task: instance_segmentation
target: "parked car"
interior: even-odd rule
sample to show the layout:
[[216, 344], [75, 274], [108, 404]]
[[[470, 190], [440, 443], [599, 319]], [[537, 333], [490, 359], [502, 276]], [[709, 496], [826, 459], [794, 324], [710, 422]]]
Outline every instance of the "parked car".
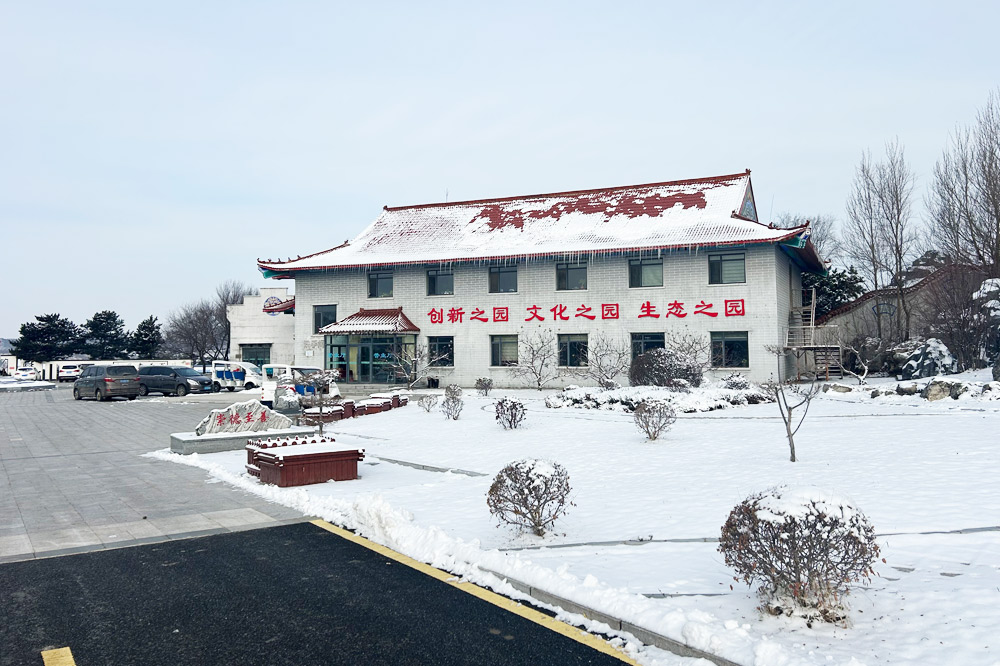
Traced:
[[144, 366], [139, 368], [138, 379], [139, 383], [138, 394], [145, 397], [149, 392], [172, 393], [178, 396], [184, 396], [190, 393], [212, 393], [212, 380], [196, 370], [185, 366]]
[[75, 381], [80, 375], [82, 371], [81, 366], [77, 365], [63, 365], [58, 370], [57, 377], [59, 382]]
[[24, 380], [37, 381], [39, 378], [38, 372], [32, 367], [20, 367], [22, 368], [17, 368], [14, 374], [14, 378]]
[[100, 401], [109, 400], [117, 395], [133, 400], [139, 395], [139, 379], [137, 367], [130, 365], [93, 365], [84, 369], [79, 378], [73, 383], [73, 398], [79, 400], [85, 397], [93, 397]]
[[233, 391], [237, 389], [244, 389], [249, 390], [261, 385], [263, 381], [260, 368], [254, 364], [235, 361], [213, 361], [210, 371], [204, 372], [212, 378], [214, 391], [219, 392], [224, 388], [229, 391]]

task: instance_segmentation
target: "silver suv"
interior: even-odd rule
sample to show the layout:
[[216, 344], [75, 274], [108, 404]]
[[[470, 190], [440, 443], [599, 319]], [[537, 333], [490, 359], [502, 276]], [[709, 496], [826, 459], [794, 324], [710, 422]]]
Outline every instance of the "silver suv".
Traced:
[[134, 365], [93, 365], [84, 369], [79, 378], [75, 380], [73, 387], [73, 398], [79, 400], [85, 397], [93, 397], [100, 401], [105, 401], [117, 396], [125, 397], [130, 400], [134, 400], [139, 394], [139, 382], [138, 371]]

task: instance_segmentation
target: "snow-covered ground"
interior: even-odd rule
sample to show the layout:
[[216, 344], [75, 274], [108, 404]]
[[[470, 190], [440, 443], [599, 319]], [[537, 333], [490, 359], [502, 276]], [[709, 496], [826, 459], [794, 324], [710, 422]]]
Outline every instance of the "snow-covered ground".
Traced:
[[[415, 404], [383, 414], [339, 422], [327, 428], [343, 445], [367, 449], [359, 480], [288, 489], [266, 486], [244, 473], [244, 451], [182, 457], [160, 451], [150, 455], [206, 469], [211, 476], [358, 531], [405, 554], [487, 584], [497, 581], [481, 569], [495, 571], [745, 665], [1000, 664], [1000, 445], [1000, 403], [970, 398], [929, 402], [918, 397], [869, 397], [867, 392], [827, 393], [817, 398], [797, 438], [798, 462], [790, 464], [783, 426], [773, 403], [678, 416], [677, 424], [660, 441], [648, 443], [627, 414], [615, 411], [544, 407], [544, 398], [554, 391], [495, 391], [488, 400], [468, 393], [461, 419], [452, 422]], [[807, 626], [797, 620], [759, 616], [753, 592], [733, 579], [712, 542], [733, 506], [753, 492], [782, 483], [815, 485], [852, 499], [876, 527], [884, 559], [873, 585], [850, 595], [852, 626]], [[543, 539], [497, 526], [487, 510], [485, 496], [494, 474], [508, 462], [527, 457], [553, 459], [568, 468], [575, 506]], [[522, 429], [505, 432], [494, 420], [492, 398], [513, 394], [527, 402], [528, 416]], [[646, 664], [672, 664], [684, 661], [656, 650], [634, 650], [632, 655]], [[386, 462], [382, 458], [475, 472], [483, 476], [425, 471]], [[989, 382], [988, 371], [949, 377]]]
[[48, 381], [34, 380], [26, 380], [15, 378], [11, 376], [0, 376], [0, 390], [6, 389], [31, 390], [50, 389], [55, 388], [56, 384]]

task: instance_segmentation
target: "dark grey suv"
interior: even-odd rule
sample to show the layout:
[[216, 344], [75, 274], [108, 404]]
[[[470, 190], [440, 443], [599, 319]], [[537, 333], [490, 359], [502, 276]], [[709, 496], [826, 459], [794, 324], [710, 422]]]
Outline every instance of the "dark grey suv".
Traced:
[[204, 375], [191, 368], [183, 366], [144, 366], [139, 369], [139, 383], [138, 394], [144, 396], [151, 392], [159, 392], [165, 394], [172, 393], [183, 397], [189, 393], [212, 393], [212, 380]]
[[134, 365], [91, 365], [83, 370], [79, 378], [75, 380], [73, 387], [73, 397], [78, 400], [87, 397], [93, 397], [101, 401], [109, 400], [117, 395], [133, 400], [139, 395], [138, 371]]

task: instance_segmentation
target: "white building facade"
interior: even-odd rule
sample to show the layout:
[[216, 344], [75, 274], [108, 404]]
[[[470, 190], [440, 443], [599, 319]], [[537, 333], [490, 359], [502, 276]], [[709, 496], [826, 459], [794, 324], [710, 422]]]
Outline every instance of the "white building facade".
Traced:
[[227, 317], [230, 327], [230, 359], [261, 365], [269, 363], [293, 364], [295, 357], [295, 336], [294, 301], [287, 288], [263, 288], [257, 296], [245, 296], [242, 304], [227, 306]]
[[584, 382], [589, 347], [599, 337], [629, 346], [635, 354], [668, 344], [679, 336], [696, 336], [711, 350], [712, 374], [722, 376], [737, 370], [759, 381], [775, 375], [777, 358], [768, 350], [785, 344], [792, 306], [801, 301], [801, 271], [823, 272], [823, 264], [808, 239], [808, 228], [777, 229], [758, 222], [748, 172], [728, 176], [619, 188], [385, 209], [380, 217], [354, 240], [327, 251], [287, 261], [260, 261], [265, 276], [295, 280], [294, 362], [338, 369], [347, 383], [398, 382], [393, 356], [402, 348], [426, 349], [435, 361], [429, 375], [443, 383], [473, 384], [480, 377], [490, 377], [496, 386], [524, 386], [511, 370], [527, 358], [526, 346], [544, 338], [552, 344], [563, 376], [550, 385]]

